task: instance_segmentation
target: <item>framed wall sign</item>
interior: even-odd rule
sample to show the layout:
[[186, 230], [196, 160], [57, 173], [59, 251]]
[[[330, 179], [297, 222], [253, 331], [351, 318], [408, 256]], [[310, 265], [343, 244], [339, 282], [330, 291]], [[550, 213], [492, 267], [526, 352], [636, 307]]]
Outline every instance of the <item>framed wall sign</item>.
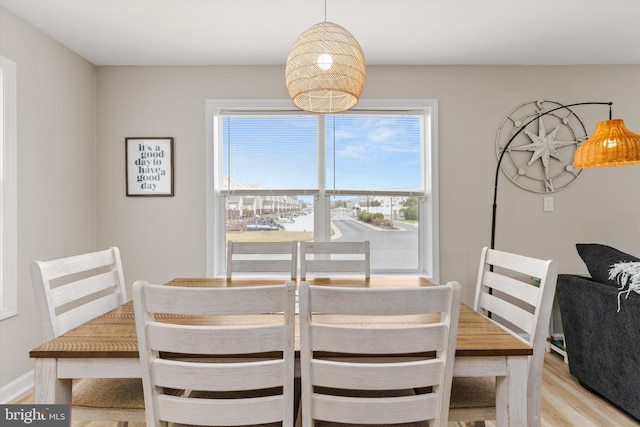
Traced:
[[174, 160], [174, 137], [125, 137], [126, 191], [126, 196], [174, 196], [174, 181], [173, 176]]

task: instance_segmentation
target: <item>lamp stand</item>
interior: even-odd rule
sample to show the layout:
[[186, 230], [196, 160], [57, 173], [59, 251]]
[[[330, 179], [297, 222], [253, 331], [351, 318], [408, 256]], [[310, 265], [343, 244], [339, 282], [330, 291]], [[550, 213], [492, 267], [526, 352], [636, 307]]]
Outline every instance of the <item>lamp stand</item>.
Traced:
[[536, 120], [552, 112], [565, 108], [582, 105], [609, 105], [609, 120], [611, 120], [612, 116], [611, 108], [612, 102], [584, 102], [580, 103], [576, 103], [560, 106], [539, 114], [522, 126], [520, 128], [508, 141], [504, 147], [499, 157], [495, 175], [492, 218], [491, 241], [491, 249], [495, 249], [495, 235], [496, 221], [497, 203], [498, 179], [500, 171], [500, 167], [504, 156], [507, 150], [516, 137], [530, 124]]

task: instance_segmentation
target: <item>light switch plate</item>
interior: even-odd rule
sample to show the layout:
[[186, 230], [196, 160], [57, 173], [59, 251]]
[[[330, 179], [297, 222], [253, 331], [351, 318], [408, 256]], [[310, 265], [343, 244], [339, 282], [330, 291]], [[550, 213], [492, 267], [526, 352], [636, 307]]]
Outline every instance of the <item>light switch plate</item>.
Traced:
[[550, 212], [554, 211], [554, 198], [552, 197], [544, 197], [543, 202], [543, 211], [546, 212]]

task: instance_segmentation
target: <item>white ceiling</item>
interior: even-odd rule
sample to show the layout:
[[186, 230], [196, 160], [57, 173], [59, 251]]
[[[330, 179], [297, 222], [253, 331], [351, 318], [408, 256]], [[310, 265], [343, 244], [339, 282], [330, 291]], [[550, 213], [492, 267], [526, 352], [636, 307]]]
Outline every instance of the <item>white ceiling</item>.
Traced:
[[[525, 65], [582, 64], [640, 64], [640, 0], [326, 0], [327, 19], [348, 29], [361, 44], [368, 64], [521, 64]], [[1, 5], [96, 65], [284, 65], [291, 46], [299, 34], [312, 25], [325, 19], [324, 0], [0, 0]]]

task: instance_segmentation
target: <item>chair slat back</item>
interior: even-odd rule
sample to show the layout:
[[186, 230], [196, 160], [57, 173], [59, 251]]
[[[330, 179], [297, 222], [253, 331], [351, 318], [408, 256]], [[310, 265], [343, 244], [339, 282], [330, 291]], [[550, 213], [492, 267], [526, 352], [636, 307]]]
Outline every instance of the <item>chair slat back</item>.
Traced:
[[126, 289], [120, 256], [118, 248], [114, 247], [106, 250], [48, 261], [36, 261], [31, 264], [30, 271], [43, 339], [50, 340], [118, 306], [127, 301]]
[[528, 408], [530, 425], [540, 425], [541, 379], [545, 349], [558, 272], [557, 262], [550, 260], [543, 260], [511, 253], [484, 248], [481, 255], [475, 301], [475, 310], [497, 322], [501, 326], [528, 343], [533, 349], [533, 354], [529, 359], [528, 397], [529, 401]]
[[[294, 378], [294, 296], [295, 282], [287, 282], [282, 285], [233, 288], [197, 288], [154, 285], [139, 281], [134, 284], [133, 295], [148, 425], [158, 426], [166, 422], [207, 425], [246, 425], [281, 422], [286, 426], [293, 426]], [[174, 389], [191, 391], [181, 397], [165, 391]]]
[[370, 241], [352, 242], [313, 242], [301, 241], [300, 246], [301, 274], [301, 279], [305, 280], [308, 273], [319, 273], [326, 277], [332, 273], [363, 273], [366, 279], [370, 277]]
[[416, 288], [348, 288], [313, 286], [303, 281], [300, 287], [300, 317], [302, 392], [302, 426], [308, 427], [313, 425], [314, 420], [360, 424], [405, 423], [433, 420], [436, 426], [446, 426], [460, 306], [460, 286], [456, 283], [439, 286]]
[[[487, 316], [491, 313], [492, 317], [498, 316], [511, 324], [502, 324], [517, 335], [522, 333], [526, 334], [526, 339], [530, 346], [534, 344], [535, 334], [540, 328], [544, 329], [543, 341], [546, 341], [546, 335], [557, 275], [557, 266], [555, 261], [538, 259], [510, 253], [484, 248], [482, 252], [476, 289], [475, 310]], [[543, 317], [545, 311], [548, 315]]]
[[232, 278], [232, 274], [238, 272], [253, 273], [262, 272], [275, 273], [280, 272], [289, 274], [293, 281], [297, 275], [297, 253], [298, 241], [286, 242], [235, 242], [229, 241], [227, 245], [227, 278]]

